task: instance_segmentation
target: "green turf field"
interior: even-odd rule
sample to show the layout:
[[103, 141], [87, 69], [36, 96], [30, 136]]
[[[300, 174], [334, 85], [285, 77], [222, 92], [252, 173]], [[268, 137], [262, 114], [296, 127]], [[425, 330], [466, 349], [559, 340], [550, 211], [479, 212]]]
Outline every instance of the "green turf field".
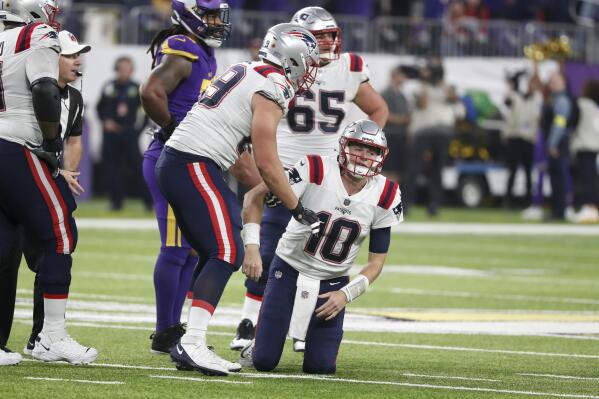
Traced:
[[[95, 346], [101, 354], [94, 366], [52, 365], [26, 360], [18, 366], [0, 368], [0, 398], [56, 396], [63, 398], [102, 397], [174, 398], [179, 397], [296, 397], [483, 398], [523, 398], [528, 397], [599, 398], [599, 334], [587, 332], [599, 330], [599, 236], [395, 235], [387, 263], [389, 267], [364, 296], [352, 304], [346, 320], [346, 331], [338, 360], [338, 372], [333, 378], [301, 374], [301, 356], [287, 347], [279, 368], [275, 373], [258, 373], [250, 368], [230, 377], [209, 378], [197, 373], [176, 371], [168, 358], [149, 353], [153, 314], [152, 268], [158, 245], [157, 232], [82, 229], [74, 261], [69, 313], [70, 333], [83, 344]], [[237, 353], [228, 350], [243, 297], [242, 277], [238, 272], [231, 281], [215, 316], [209, 340], [221, 356], [235, 361]], [[20, 276], [16, 319], [8, 347], [20, 351], [29, 335], [31, 272], [23, 265]], [[545, 331], [556, 327], [561, 333]], [[366, 260], [363, 252], [358, 262]]]

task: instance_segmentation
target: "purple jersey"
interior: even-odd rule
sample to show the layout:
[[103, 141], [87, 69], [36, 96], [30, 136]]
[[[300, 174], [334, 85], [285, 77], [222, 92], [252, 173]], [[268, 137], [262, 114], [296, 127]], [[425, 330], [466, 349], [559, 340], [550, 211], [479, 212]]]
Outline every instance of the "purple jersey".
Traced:
[[[203, 45], [197, 42], [193, 39], [185, 35], [174, 35], [166, 39], [162, 44], [157, 54], [157, 63], [159, 65], [164, 55], [175, 55], [183, 57], [192, 62], [192, 71], [190, 76], [180, 81], [177, 87], [168, 95], [168, 110], [178, 123], [183, 120], [187, 113], [197, 101], [199, 96], [211, 82], [216, 72], [216, 59], [214, 53], [214, 49]], [[151, 156], [157, 159], [164, 145], [156, 139], [150, 145], [146, 153], [151, 152]]]

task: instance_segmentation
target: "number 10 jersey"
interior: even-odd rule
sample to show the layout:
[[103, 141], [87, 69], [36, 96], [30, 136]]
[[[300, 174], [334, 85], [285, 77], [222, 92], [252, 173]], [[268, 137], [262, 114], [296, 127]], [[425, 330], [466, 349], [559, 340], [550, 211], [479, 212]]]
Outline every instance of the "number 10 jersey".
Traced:
[[360, 56], [352, 53], [343, 53], [339, 60], [333, 61], [318, 69], [316, 79], [310, 90], [295, 98], [294, 105], [289, 111], [286, 118], [283, 118], [279, 124], [277, 132], [278, 151], [280, 159], [285, 167], [291, 167], [301, 158], [308, 154], [316, 154], [324, 156], [336, 156], [340, 131], [349, 107], [356, 95], [360, 84], [369, 81], [369, 71], [367, 66]]
[[318, 235], [311, 234], [309, 227], [291, 219], [276, 249], [276, 254], [299, 272], [315, 279], [325, 280], [347, 275], [357, 255], [364, 240], [371, 230], [390, 227], [403, 221], [403, 214], [400, 191], [398, 185], [381, 175], [371, 177], [361, 191], [351, 196], [347, 194], [342, 181], [339, 165], [335, 157], [321, 157], [317, 155], [309, 155], [300, 160], [295, 166], [287, 171], [290, 185], [305, 207], [316, 212], [321, 221], [321, 228]]

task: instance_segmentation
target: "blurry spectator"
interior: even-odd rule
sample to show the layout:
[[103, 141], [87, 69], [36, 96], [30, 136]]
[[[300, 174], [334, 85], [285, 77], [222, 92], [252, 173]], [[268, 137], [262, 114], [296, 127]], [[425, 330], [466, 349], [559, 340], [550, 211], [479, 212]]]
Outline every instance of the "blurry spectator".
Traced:
[[526, 74], [522, 71], [508, 77], [509, 91], [505, 101], [508, 108], [504, 136], [507, 141], [507, 162], [509, 170], [509, 177], [507, 182], [505, 204], [509, 206], [513, 205], [513, 196], [512, 192], [515, 176], [520, 165], [524, 168], [526, 183], [526, 200], [529, 204], [532, 197], [532, 169], [534, 153], [534, 145], [538, 132], [543, 99], [540, 90], [540, 83], [536, 74], [526, 83], [527, 87], [524, 91], [520, 89]]
[[599, 213], [597, 208], [598, 196], [598, 189], [597, 156], [599, 152], [599, 80], [590, 80], [585, 83], [582, 95], [577, 101], [578, 115], [577, 125], [571, 140], [571, 148], [576, 160], [577, 170], [582, 189], [581, 201], [582, 207], [579, 212], [574, 215], [573, 221], [581, 223], [590, 223], [599, 222]]
[[260, 61], [259, 55], [259, 51], [262, 45], [262, 39], [256, 37], [249, 40], [247, 47], [250, 57], [250, 61]]
[[530, 3], [517, 0], [505, 0], [504, 5], [498, 11], [496, 17], [499, 19], [518, 21], [529, 20], [533, 18], [533, 14], [531, 8]]
[[386, 176], [392, 180], [400, 182], [403, 187], [407, 163], [407, 158], [409, 153], [408, 148], [407, 128], [410, 122], [410, 115], [408, 102], [401, 90], [406, 77], [400, 67], [396, 67], [391, 71], [390, 82], [389, 86], [382, 94], [389, 108], [389, 115], [386, 126], [384, 128], [387, 138], [389, 150], [389, 155], [384, 164], [384, 171]]
[[97, 105], [97, 112], [103, 127], [102, 169], [110, 198], [111, 210], [121, 210], [126, 192], [125, 180], [129, 175], [138, 193], [142, 195], [147, 209], [151, 209], [151, 201], [143, 183], [141, 166], [142, 160], [138, 144], [139, 134], [145, 122], [139, 96], [139, 84], [131, 80], [133, 69], [133, 62], [129, 57], [124, 56], [117, 59], [114, 66], [116, 78], [106, 83], [103, 87], [101, 97]]
[[421, 74], [422, 85], [416, 96], [416, 108], [412, 114], [410, 129], [413, 136], [409, 172], [409, 183], [406, 195], [408, 206], [414, 204], [418, 177], [422, 174], [426, 175], [427, 181], [427, 211], [430, 216], [436, 216], [442, 200], [442, 183], [441, 179], [442, 169], [446, 162], [449, 142], [452, 135], [455, 122], [453, 105], [448, 102], [448, 89], [443, 82], [442, 66], [436, 61], [422, 69]]
[[544, 131], [547, 137], [546, 148], [548, 159], [548, 166], [551, 185], [551, 219], [563, 220], [565, 216], [568, 172], [568, 121], [571, 115], [572, 107], [572, 102], [566, 90], [566, 82], [562, 72], [556, 72], [550, 78], [548, 85], [550, 92], [550, 97], [549, 101], [550, 107], [546, 116], [547, 120], [550, 124], [549, 128]]

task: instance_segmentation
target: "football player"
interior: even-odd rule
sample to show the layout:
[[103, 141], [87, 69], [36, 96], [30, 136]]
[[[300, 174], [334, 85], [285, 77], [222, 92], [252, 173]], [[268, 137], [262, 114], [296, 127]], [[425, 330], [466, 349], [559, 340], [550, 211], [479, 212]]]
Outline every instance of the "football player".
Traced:
[[[277, 130], [278, 150], [284, 167], [290, 168], [301, 158], [309, 153], [325, 156], [335, 156], [340, 132], [340, 127], [352, 101], [373, 121], [383, 128], [387, 120], [389, 110], [384, 100], [370, 85], [368, 68], [361, 56], [351, 53], [341, 53], [342, 45], [341, 30], [330, 13], [320, 7], [306, 7], [296, 12], [290, 21], [307, 29], [317, 38], [320, 52], [320, 65], [314, 85], [296, 99], [294, 106], [280, 123]], [[237, 330], [237, 334], [229, 346], [234, 350], [239, 350], [252, 339], [268, 274], [268, 266], [272, 260], [277, 243], [285, 230], [290, 217], [283, 207], [266, 208], [262, 222], [261, 251], [265, 267], [262, 278], [257, 282], [247, 278], [242, 318]], [[294, 350], [303, 351], [303, 342], [295, 342]]]
[[[309, 89], [314, 80], [319, 60], [317, 42], [313, 35], [305, 29], [293, 24], [279, 24], [269, 29], [265, 37], [260, 54], [263, 62], [246, 62], [233, 65], [209, 86], [166, 143], [157, 163], [155, 172], [160, 190], [170, 205], [184, 235], [203, 260], [201, 271], [194, 281], [192, 303], [188, 316], [187, 331], [171, 350], [171, 357], [179, 369], [194, 369], [209, 375], [226, 375], [231, 371], [240, 371], [241, 365], [223, 360], [206, 345], [206, 333], [207, 327], [231, 274], [241, 266], [243, 251], [240, 233], [242, 227], [239, 207], [235, 195], [228, 187], [221, 172], [229, 170], [238, 178], [241, 171], [256, 167], [265, 183], [297, 220], [318, 230], [319, 222], [315, 214], [301, 204], [289, 185], [277, 153], [276, 142], [276, 126], [287, 111], [296, 91]], [[247, 151], [252, 143], [255, 167]], [[231, 166], [243, 159], [247, 162], [232, 170]]]
[[73, 196], [65, 179], [59, 172], [58, 166], [62, 145], [62, 138], [60, 133], [61, 97], [58, 85], [59, 54], [61, 49], [54, 19], [58, 11], [55, 0], [17, 0], [0, 2], [4, 30], [0, 34], [0, 63], [1, 69], [0, 116], [0, 168], [11, 173], [0, 173], [0, 211], [9, 222], [0, 224], [0, 258], [12, 248], [18, 236], [17, 225], [22, 226], [40, 242], [44, 252], [39, 271], [39, 282], [42, 290], [45, 314], [42, 330], [36, 339], [32, 354], [35, 359], [46, 361], [66, 361], [70, 363], [91, 363], [97, 358], [97, 350], [83, 346], [66, 333], [65, 312], [71, 278], [72, 253], [77, 243], [77, 229], [72, 214], [76, 206]]
[[180, 322], [182, 308], [198, 258], [181, 232], [172, 210], [158, 188], [154, 171], [156, 163], [166, 141], [179, 123], [196, 102], [200, 95], [211, 82], [216, 72], [215, 50], [227, 39], [230, 29], [228, 4], [217, 0], [172, 0], [172, 26], [158, 33], [152, 41], [149, 50], [153, 59], [153, 70], [141, 87], [140, 93], [143, 107], [149, 117], [161, 127], [144, 154], [143, 170], [145, 180], [153, 199], [161, 240], [160, 252], [154, 268], [154, 283], [156, 299], [156, 331], [152, 335], [151, 352], [168, 354], [171, 348], [186, 330]]
[[[309, 373], [335, 373], [336, 360], [343, 333], [344, 306], [364, 293], [381, 272], [390, 243], [390, 228], [403, 220], [400, 189], [398, 185], [379, 174], [388, 151], [385, 135], [376, 123], [369, 120], [360, 120], [347, 126], [339, 139], [339, 155], [335, 157], [312, 155], [302, 158], [288, 173], [289, 181], [295, 193], [305, 205], [316, 212], [322, 224], [319, 234], [314, 234], [303, 225], [291, 220], [276, 249], [276, 254], [271, 265], [262, 305], [254, 344], [250, 343], [241, 352], [240, 364], [248, 365], [253, 364], [257, 370], [270, 371], [276, 367], [280, 359], [288, 330], [292, 338], [305, 340], [303, 371]], [[263, 262], [260, 255], [259, 225], [264, 196], [269, 188], [261, 184], [246, 194], [244, 205], [244, 243], [246, 248], [242, 271], [251, 279], [256, 280], [261, 276]], [[368, 263], [350, 283], [348, 274], [364, 240], [370, 233]]]

